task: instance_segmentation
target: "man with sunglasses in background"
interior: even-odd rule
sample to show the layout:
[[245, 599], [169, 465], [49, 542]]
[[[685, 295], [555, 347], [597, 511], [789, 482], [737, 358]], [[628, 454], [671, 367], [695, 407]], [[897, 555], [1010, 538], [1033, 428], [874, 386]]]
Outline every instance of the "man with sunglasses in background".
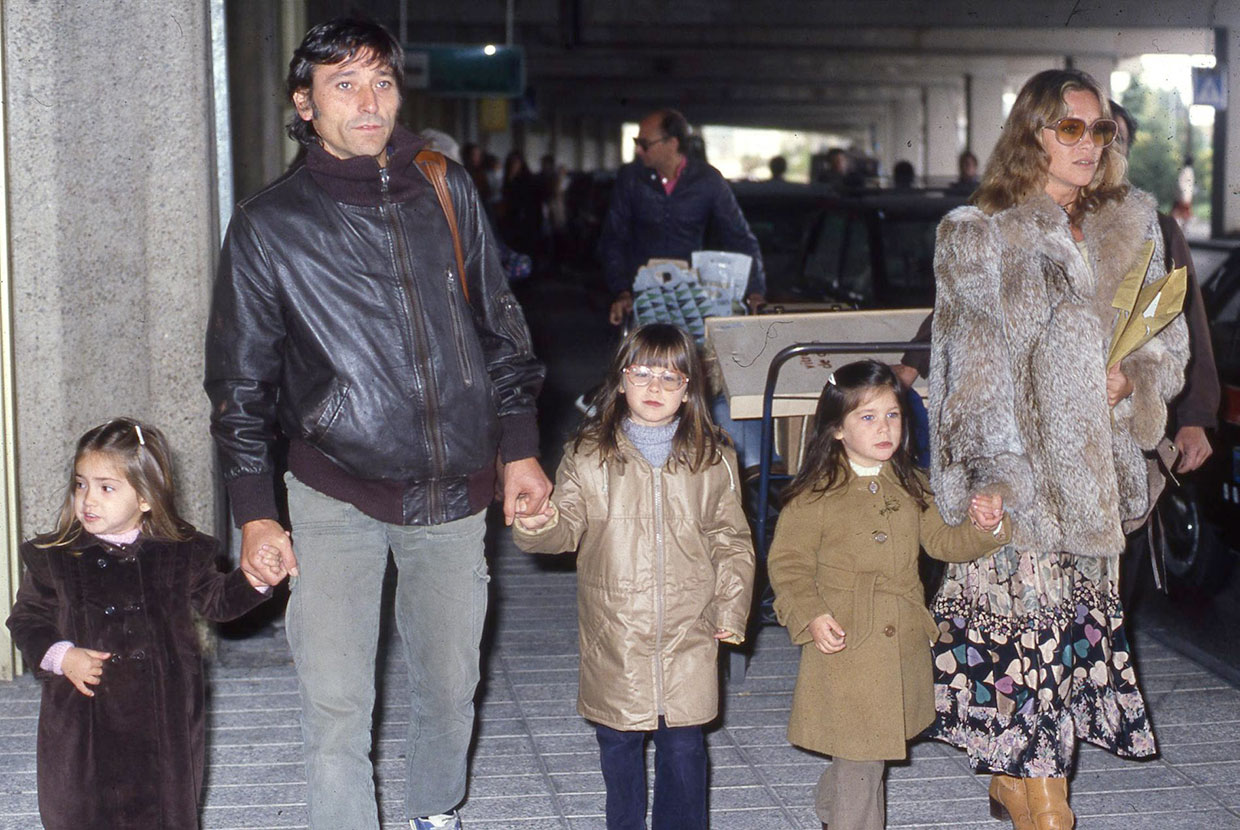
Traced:
[[690, 130], [684, 115], [674, 110], [666, 109], [651, 113], [641, 120], [635, 143], [635, 160], [619, 170], [599, 245], [607, 286], [613, 296], [609, 317], [611, 324], [620, 325], [633, 306], [632, 287], [638, 269], [651, 258], [689, 260], [693, 251], [704, 249], [709, 229], [712, 245], [720, 249], [749, 255], [753, 260], [746, 293], [751, 308], [764, 301], [765, 279], [760, 248], [730, 188], [718, 170], [689, 152]]

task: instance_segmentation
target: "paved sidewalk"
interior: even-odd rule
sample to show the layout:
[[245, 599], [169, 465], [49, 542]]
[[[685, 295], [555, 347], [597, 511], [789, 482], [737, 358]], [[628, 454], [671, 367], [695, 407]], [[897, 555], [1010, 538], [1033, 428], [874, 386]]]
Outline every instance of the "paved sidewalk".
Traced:
[[[478, 740], [473, 758], [470, 797], [462, 812], [468, 830], [603, 829], [603, 789], [593, 732], [575, 712], [576, 680], [575, 576], [571, 557], [531, 557], [515, 550], [502, 532], [492, 560], [493, 616], [480, 699]], [[1152, 830], [1240, 828], [1240, 692], [1155, 641], [1140, 642], [1140, 674], [1163, 754], [1156, 761], [1125, 762], [1090, 746], [1083, 747], [1071, 797], [1082, 830]], [[225, 642], [210, 675], [209, 783], [203, 819], [205, 829], [304, 827], [306, 814], [296, 683], [281, 630], [274, 627], [244, 641]], [[798, 655], [781, 628], [761, 630], [746, 680], [727, 684], [723, 725], [710, 733], [712, 827], [736, 830], [818, 829], [812, 809], [812, 788], [826, 762], [789, 746], [783, 739]], [[984, 779], [970, 773], [962, 753], [937, 743], [923, 742], [913, 747], [912, 762], [890, 770], [888, 827], [966, 830], [1000, 830], [1004, 825], [989, 819]], [[28, 676], [0, 687], [0, 830], [37, 828], [34, 741], [38, 704], [38, 685]], [[385, 830], [402, 827], [403, 734], [407, 718], [403, 665], [392, 655], [384, 668], [384, 718], [377, 726], [377, 766]]]

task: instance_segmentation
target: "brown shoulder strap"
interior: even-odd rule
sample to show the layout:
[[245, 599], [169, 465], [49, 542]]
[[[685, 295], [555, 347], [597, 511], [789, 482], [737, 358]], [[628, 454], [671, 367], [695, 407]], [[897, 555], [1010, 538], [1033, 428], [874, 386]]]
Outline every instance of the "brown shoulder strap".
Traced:
[[453, 204], [446, 177], [447, 162], [444, 156], [439, 152], [424, 148], [415, 157], [416, 164], [434, 188], [451, 233], [460, 282], [467, 304], [470, 302], [469, 289], [464, 266], [462, 248]]

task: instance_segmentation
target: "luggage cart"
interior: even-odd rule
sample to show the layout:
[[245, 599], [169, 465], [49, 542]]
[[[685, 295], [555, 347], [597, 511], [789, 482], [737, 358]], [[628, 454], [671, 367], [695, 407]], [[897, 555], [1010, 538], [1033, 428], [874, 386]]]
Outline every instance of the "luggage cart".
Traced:
[[[754, 543], [761, 579], [755, 587], [761, 586], [761, 592], [757, 610], [759, 624], [776, 624], [773, 609], [773, 594], [765, 577], [765, 566], [774, 529], [770, 522], [772, 510], [771, 483], [785, 483], [794, 477], [788, 473], [773, 473], [771, 467], [774, 450], [774, 425], [773, 408], [777, 383], [781, 369], [788, 361], [806, 355], [816, 355], [870, 353], [899, 353], [928, 350], [931, 344], [922, 342], [875, 341], [871, 342], [812, 342], [793, 344], [782, 349], [774, 355], [767, 372], [762, 401], [760, 464], [753, 520], [754, 530]], [[729, 662], [730, 676], [744, 678], [747, 655], [739, 650], [732, 650]]]

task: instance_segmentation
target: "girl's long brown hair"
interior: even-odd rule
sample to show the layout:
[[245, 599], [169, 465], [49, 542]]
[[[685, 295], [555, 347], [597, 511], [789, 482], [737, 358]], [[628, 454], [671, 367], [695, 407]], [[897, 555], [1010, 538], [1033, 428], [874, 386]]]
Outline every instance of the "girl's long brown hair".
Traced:
[[686, 397], [679, 414], [680, 418], [672, 443], [669, 466], [683, 464], [694, 472], [719, 462], [719, 446], [729, 444], [728, 438], [711, 422], [706, 395], [707, 381], [704, 365], [695, 342], [688, 333], [673, 324], [653, 323], [634, 330], [622, 341], [609, 367], [602, 387], [594, 401], [594, 414], [587, 416], [579, 428], [574, 441], [574, 452], [584, 445], [598, 446], [601, 462], [625, 460], [619, 450], [618, 435], [629, 412], [623, 389], [624, 379], [623, 370], [633, 364], [677, 370], [687, 377]]
[[56, 525], [48, 540], [40, 542], [37, 546], [45, 548], [69, 545], [78, 539], [84, 531], [74, 512], [77, 462], [87, 453], [97, 452], [109, 456], [140, 497], [151, 506], [141, 519], [141, 531], [144, 536], [180, 541], [191, 538], [193, 527], [180, 517], [176, 509], [170, 448], [162, 432], [154, 427], [129, 418], [118, 418], [89, 430], [79, 439], [69, 473], [69, 482]]
[[848, 457], [842, 442], [834, 435], [843, 428], [846, 416], [877, 392], [888, 388], [894, 393], [900, 407], [902, 431], [897, 448], [889, 461], [901, 485], [923, 510], [928, 506], [927, 492], [915, 470], [910, 449], [908, 409], [903, 388], [889, 365], [873, 360], [863, 360], [844, 365], [833, 373], [834, 382], [825, 384], [816, 409], [816, 426], [805, 452], [805, 461], [795, 478], [784, 490], [781, 497], [786, 503], [799, 494], [812, 492], [822, 494], [847, 482], [849, 475]]
[[[1049, 157], [1042, 144], [1042, 128], [1057, 121], [1069, 113], [1063, 96], [1074, 90], [1088, 91], [1097, 97], [1103, 118], [1111, 118], [1109, 101], [1094, 78], [1087, 73], [1071, 69], [1055, 69], [1041, 72], [1031, 77], [1020, 90], [986, 166], [982, 181], [971, 201], [987, 214], [993, 214], [1026, 201], [1044, 191], [1048, 175]], [[1109, 201], [1121, 201], [1128, 193], [1126, 160], [1114, 142], [1103, 150], [1093, 181], [1081, 190], [1070, 212], [1074, 222]]]

